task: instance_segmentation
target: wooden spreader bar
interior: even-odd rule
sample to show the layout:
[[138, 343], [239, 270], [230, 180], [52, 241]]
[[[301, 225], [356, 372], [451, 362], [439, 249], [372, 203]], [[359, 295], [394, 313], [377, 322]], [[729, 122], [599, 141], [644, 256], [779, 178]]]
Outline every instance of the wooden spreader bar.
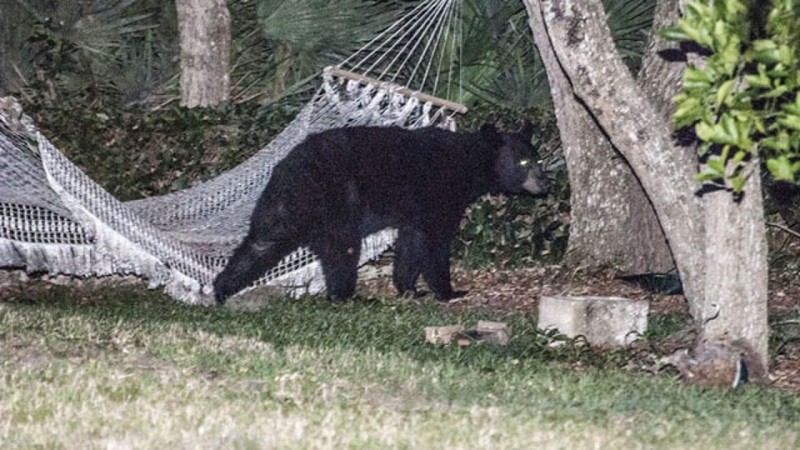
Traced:
[[[421, 102], [425, 103], [429, 102], [435, 105], [440, 106], [461, 114], [465, 114], [468, 110], [466, 106], [462, 104], [450, 101], [404, 87], [394, 89], [398, 92], [404, 95], [417, 98]], [[336, 67], [329, 67], [327, 70], [333, 75], [338, 77], [356, 81], [378, 87], [391, 84], [369, 77], [356, 73]]]

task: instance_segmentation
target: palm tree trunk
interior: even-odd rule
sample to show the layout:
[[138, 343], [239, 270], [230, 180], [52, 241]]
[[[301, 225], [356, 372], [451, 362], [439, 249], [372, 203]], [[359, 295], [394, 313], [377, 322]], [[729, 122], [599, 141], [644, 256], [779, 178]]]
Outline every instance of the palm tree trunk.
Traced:
[[224, 0], [176, 0], [179, 28], [181, 55], [181, 105], [189, 107], [209, 107], [228, 101], [230, 86], [229, 68], [231, 33], [230, 16]]

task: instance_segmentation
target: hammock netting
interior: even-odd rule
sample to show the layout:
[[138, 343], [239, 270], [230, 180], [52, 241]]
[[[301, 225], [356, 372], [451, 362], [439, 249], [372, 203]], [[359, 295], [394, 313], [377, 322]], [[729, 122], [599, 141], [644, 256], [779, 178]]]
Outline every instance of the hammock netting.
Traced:
[[[207, 182], [171, 194], [127, 202], [117, 200], [75, 166], [45, 138], [13, 98], [0, 98], [0, 267], [85, 277], [118, 274], [136, 275], [148, 280], [151, 288], [163, 286], [168, 294], [187, 303], [212, 303], [212, 281], [247, 232], [252, 211], [277, 162], [309, 135], [329, 128], [362, 125], [415, 127], [434, 126], [454, 128], [453, 116], [459, 108], [418, 93], [421, 88], [432, 95], [447, 96], [454, 83], [453, 70], [459, 56], [459, 0], [425, 0], [412, 9], [380, 35], [340, 65], [323, 70], [322, 86], [291, 123], [257, 154], [235, 168]], [[323, 291], [324, 281], [318, 261], [308, 249], [300, 248], [285, 258], [254, 285], [276, 285], [293, 295]], [[392, 244], [396, 230], [386, 229], [364, 238], [361, 262], [377, 257]]]

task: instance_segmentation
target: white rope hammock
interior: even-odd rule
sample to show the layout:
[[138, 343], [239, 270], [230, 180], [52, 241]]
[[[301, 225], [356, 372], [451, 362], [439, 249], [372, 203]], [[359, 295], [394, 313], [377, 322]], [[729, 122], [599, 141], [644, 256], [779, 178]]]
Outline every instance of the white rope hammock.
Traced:
[[[413, 128], [435, 125], [454, 128], [453, 115], [467, 111], [463, 106], [437, 97], [450, 95], [460, 55], [460, 0], [425, 0], [339, 66], [324, 69], [321, 89], [290, 124], [264, 148], [244, 163], [212, 180], [173, 194], [121, 203], [69, 161], [38, 130], [13, 98], [0, 98], [0, 267], [79, 276], [133, 274], [148, 279], [151, 287], [163, 286], [174, 298], [191, 303], [211, 303], [211, 283], [248, 230], [249, 215], [271, 175], [273, 166], [310, 134], [336, 127], [361, 125], [398, 126]], [[297, 249], [256, 283], [283, 287], [293, 294], [316, 293], [325, 288], [317, 258], [307, 249]], [[362, 247], [362, 263], [383, 253], [394, 240], [395, 231], [387, 229], [366, 237]]]

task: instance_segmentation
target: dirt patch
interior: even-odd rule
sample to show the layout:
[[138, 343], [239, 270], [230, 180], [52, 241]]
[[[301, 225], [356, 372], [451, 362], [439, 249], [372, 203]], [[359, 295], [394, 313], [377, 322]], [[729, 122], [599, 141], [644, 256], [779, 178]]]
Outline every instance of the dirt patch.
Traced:
[[[543, 296], [571, 295], [578, 296], [618, 296], [633, 299], [643, 299], [651, 302], [651, 314], [663, 314], [675, 312], [688, 312], [688, 306], [683, 295], [665, 295], [652, 292], [636, 282], [622, 280], [614, 271], [586, 272], [577, 271], [565, 274], [560, 266], [514, 269], [490, 269], [472, 270], [460, 268], [455, 268], [452, 275], [454, 290], [466, 291], [466, 295], [450, 302], [447, 307], [455, 309], [467, 307], [493, 311], [529, 314], [537, 314], [539, 299]], [[363, 282], [359, 294], [366, 297], [396, 295], [389, 275], [383, 275]], [[800, 299], [800, 289], [798, 289], [798, 299]]]
[[[509, 270], [494, 269], [472, 270], [457, 268], [453, 270], [453, 285], [456, 290], [468, 291], [466, 295], [449, 303], [446, 307], [455, 310], [470, 308], [492, 311], [537, 315], [539, 300], [542, 296], [566, 295], [585, 296], [616, 296], [650, 301], [650, 321], [655, 318], [677, 313], [689, 314], [688, 303], [683, 295], [669, 295], [653, 291], [653, 284], [643, 279], [625, 280], [612, 270], [591, 272], [580, 271], [565, 273], [560, 266]], [[771, 277], [768, 304], [773, 331], [773, 357], [771, 363], [772, 385], [780, 389], [800, 393], [800, 281], [795, 275], [775, 275]], [[365, 281], [359, 292], [363, 296], [396, 295], [389, 274]], [[665, 355], [691, 344], [693, 331], [690, 325], [687, 329], [670, 336], [667, 341], [659, 343], [658, 352]]]

